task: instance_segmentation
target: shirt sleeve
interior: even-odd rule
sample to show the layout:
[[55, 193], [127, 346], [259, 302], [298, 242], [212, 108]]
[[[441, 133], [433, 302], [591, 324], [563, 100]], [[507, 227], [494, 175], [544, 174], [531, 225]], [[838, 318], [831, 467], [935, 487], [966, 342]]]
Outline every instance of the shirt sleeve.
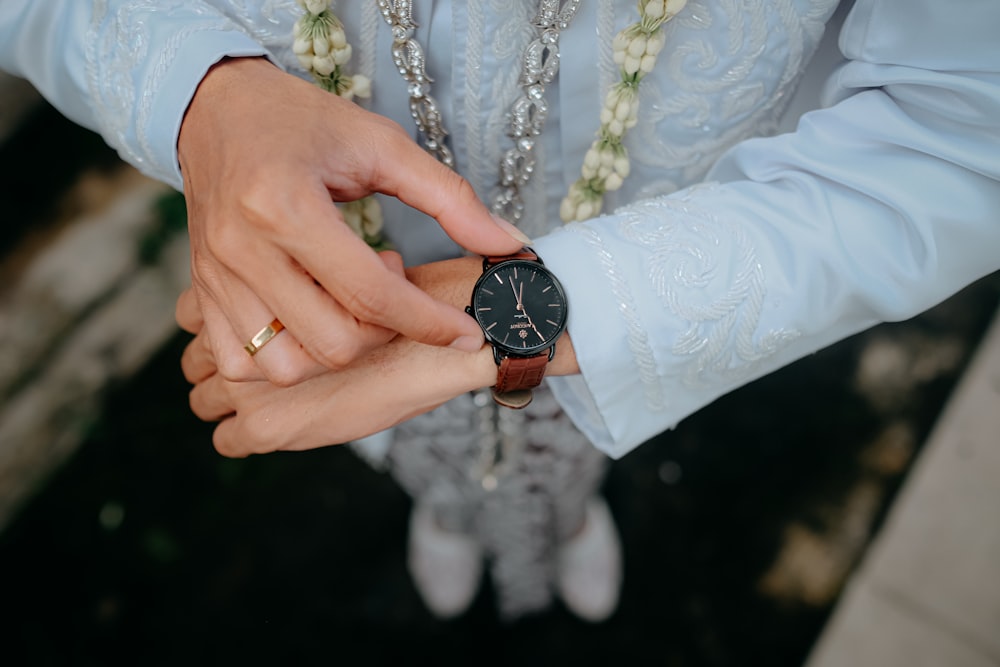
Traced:
[[583, 374], [549, 381], [564, 408], [596, 446], [616, 458], [736, 387], [879, 322], [904, 319], [925, 310], [976, 279], [1000, 268], [1000, 45], [1000, 2], [973, 0], [951, 5], [922, 0], [858, 0], [844, 25], [839, 43], [846, 60], [826, 83], [823, 108], [804, 115], [793, 133], [742, 142], [726, 153], [711, 170], [705, 183], [668, 196], [635, 203], [607, 216], [566, 227], [537, 241], [535, 247], [565, 284], [570, 303], [569, 330]]
[[266, 55], [266, 49], [232, 20], [205, 2], [175, 1], [152, 3], [142, 0], [105, 0], [85, 3], [78, 0], [4, 0], [0, 5], [0, 68], [30, 81], [48, 101], [71, 120], [101, 134], [105, 141], [119, 152], [122, 158], [148, 175], [181, 189], [181, 177], [176, 155], [176, 144], [182, 118], [199, 83], [210, 67], [224, 57]]

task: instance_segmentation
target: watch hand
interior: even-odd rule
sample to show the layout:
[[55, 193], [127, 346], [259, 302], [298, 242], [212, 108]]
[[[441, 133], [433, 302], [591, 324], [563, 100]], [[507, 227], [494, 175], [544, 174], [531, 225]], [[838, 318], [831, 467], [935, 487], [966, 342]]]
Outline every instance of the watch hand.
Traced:
[[[516, 301], [516, 311], [523, 313], [524, 309], [522, 304], [521, 297], [518, 292], [514, 284], [513, 277], [509, 277], [509, 282]], [[523, 289], [523, 282], [522, 287]]]
[[539, 331], [526, 311], [523, 311], [528, 323], [530, 327], [539, 337], [543, 341], [545, 341], [545, 337]]

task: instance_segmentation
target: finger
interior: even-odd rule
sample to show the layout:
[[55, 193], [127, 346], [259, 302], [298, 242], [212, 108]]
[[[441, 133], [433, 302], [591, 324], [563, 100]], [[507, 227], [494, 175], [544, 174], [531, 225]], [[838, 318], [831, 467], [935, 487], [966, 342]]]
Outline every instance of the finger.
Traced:
[[198, 384], [218, 371], [206, 334], [198, 334], [185, 348], [181, 357], [181, 366], [185, 379], [192, 384]]
[[[273, 310], [259, 298], [235, 275], [222, 270], [221, 272], [225, 279], [219, 281], [214, 294], [198, 282], [197, 293], [212, 345], [212, 352], [221, 374], [230, 381], [252, 381], [267, 380], [279, 386], [289, 386], [327, 370], [306, 352], [294, 335], [295, 330], [284, 317], [284, 313]], [[276, 318], [286, 327], [250, 356], [245, 346], [265, 327], [269, 326]], [[222, 304], [214, 295], [221, 294]]]
[[194, 386], [188, 395], [191, 409], [196, 416], [204, 421], [217, 421], [235, 413], [236, 407], [228, 391], [234, 384], [224, 379], [221, 375], [216, 374], [208, 377]]
[[[199, 396], [198, 401], [205, 400], [204, 409], [220, 412], [235, 403], [234, 413], [224, 417], [213, 433], [213, 444], [219, 453], [228, 457], [243, 457], [256, 453], [264, 453], [282, 450], [302, 449], [296, 446], [300, 427], [310, 422], [307, 405], [309, 401], [297, 400], [294, 394], [298, 388], [278, 388], [266, 383], [243, 383], [239, 385], [227, 385], [229, 394], [220, 400], [217, 395]], [[220, 393], [210, 386], [205, 386], [206, 392]]]
[[175, 318], [180, 328], [189, 333], [196, 334], [201, 330], [204, 325], [204, 321], [193, 288], [189, 287], [182, 292], [178, 298], [175, 308]]
[[[287, 392], [297, 392], [299, 388], [281, 388], [255, 383], [244, 384], [230, 387], [241, 395], [234, 401], [238, 403], [235, 413], [225, 416], [213, 432], [213, 444], [219, 453], [228, 457], [245, 457], [251, 454], [309, 449], [334, 444], [310, 432], [309, 426], [316, 418], [308, 411], [313, 402], [308, 396], [300, 400]], [[219, 404], [205, 405], [206, 409], [224, 410], [228, 401], [222, 400]], [[212, 401], [214, 397], [208, 396], [204, 400]]]
[[235, 332], [232, 325], [221, 309], [212, 295], [196, 281], [195, 291], [205, 324], [203, 330], [212, 356], [220, 374], [225, 378], [234, 382], [258, 380], [264, 379], [263, 373], [243, 347], [246, 343]]
[[[327, 221], [310, 227], [311, 234], [288, 234], [284, 240], [286, 250], [349, 313], [360, 323], [373, 324], [423, 343], [441, 346], [450, 345], [466, 351], [477, 351], [483, 343], [483, 335], [477, 324], [461, 310], [434, 299], [393, 270], [342, 222], [332, 206], [313, 197], [301, 197], [292, 204], [295, 216], [302, 220]], [[321, 338], [329, 333], [317, 319], [314, 309], [297, 313], [297, 333], [306, 344], [306, 332]], [[251, 285], [267, 300], [278, 298], [278, 294], [268, 294], [272, 288], [257, 277], [248, 276], [248, 280], [255, 280], [257, 284]], [[301, 305], [289, 303], [286, 308]]]
[[213, 432], [213, 445], [217, 452], [221, 455], [228, 458], [245, 458], [254, 452], [246, 447], [246, 440], [240, 437], [236, 434], [238, 429], [237, 422], [238, 417], [234, 416], [223, 420], [218, 424]]
[[[302, 368], [295, 380], [300, 381], [329, 369], [338, 369], [344, 367], [369, 350], [384, 344], [397, 333], [352, 313], [317, 282], [313, 276], [276, 245], [262, 244], [245, 251], [245, 255], [251, 255], [249, 265], [270, 267], [266, 275], [247, 273], [248, 285], [242, 288], [254, 290], [267, 305], [268, 310], [276, 314], [288, 331], [293, 332], [305, 355], [313, 362], [311, 366]], [[401, 272], [392, 270], [344, 225], [340, 224], [342, 235], [360, 245], [356, 252], [371, 264], [372, 270], [395, 277], [397, 282], [407, 284]], [[258, 362], [271, 381], [284, 387], [296, 383], [276, 381], [278, 368], [272, 369], [272, 357], [265, 354], [273, 344], [257, 353]], [[347, 262], [329, 261], [334, 254], [315, 259], [318, 263], [350, 266]], [[239, 309], [229, 305], [236, 319], [241, 317]], [[316, 230], [313, 235], [323, 237], [326, 231]], [[304, 246], [311, 247], [316, 243], [304, 242]], [[341, 247], [340, 252], [351, 252]], [[249, 292], [243, 299], [250, 299]]]
[[448, 236], [465, 249], [478, 254], [497, 256], [515, 253], [530, 242], [529, 238], [509, 222], [491, 214], [467, 181], [454, 171], [439, 162], [413, 142], [406, 142], [401, 145], [388, 146], [374, 153], [377, 157], [386, 156], [379, 161], [375, 183], [378, 191], [392, 196], [436, 219]]

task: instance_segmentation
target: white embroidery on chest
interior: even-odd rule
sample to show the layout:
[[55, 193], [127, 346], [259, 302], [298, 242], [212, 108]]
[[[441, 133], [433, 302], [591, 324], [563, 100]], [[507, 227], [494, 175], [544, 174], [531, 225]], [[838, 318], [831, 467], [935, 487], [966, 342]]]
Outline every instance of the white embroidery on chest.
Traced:
[[634, 163], [647, 178], [628, 195], [630, 201], [669, 193], [701, 179], [724, 150], [747, 137], [772, 134], [808, 60], [819, 43], [826, 22], [839, 0], [691, 0], [676, 22], [667, 26], [667, 46], [662, 69], [646, 80], [641, 91], [641, 110], [638, 126], [627, 145]]
[[[461, 75], [464, 80], [464, 115], [466, 122], [466, 151], [469, 179], [482, 198], [488, 198], [496, 184], [498, 176], [498, 165], [505, 146], [509, 107], [519, 93], [520, 57], [533, 34], [530, 22], [538, 0], [522, 0], [518, 2], [507, 0], [469, 0], [466, 10], [467, 18], [465, 68]], [[490, 70], [484, 73], [488, 61]], [[491, 76], [484, 82], [484, 75]]]

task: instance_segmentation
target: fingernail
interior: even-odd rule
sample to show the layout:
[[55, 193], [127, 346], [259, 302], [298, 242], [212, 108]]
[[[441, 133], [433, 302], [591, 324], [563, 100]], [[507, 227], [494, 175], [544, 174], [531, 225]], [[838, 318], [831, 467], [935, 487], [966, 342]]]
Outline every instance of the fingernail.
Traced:
[[531, 239], [528, 237], [515, 226], [508, 221], [494, 214], [490, 214], [496, 224], [513, 238], [526, 245], [531, 243]]
[[452, 341], [449, 347], [466, 352], [478, 352], [482, 347], [484, 343], [484, 340], [482, 336], [461, 336]]

